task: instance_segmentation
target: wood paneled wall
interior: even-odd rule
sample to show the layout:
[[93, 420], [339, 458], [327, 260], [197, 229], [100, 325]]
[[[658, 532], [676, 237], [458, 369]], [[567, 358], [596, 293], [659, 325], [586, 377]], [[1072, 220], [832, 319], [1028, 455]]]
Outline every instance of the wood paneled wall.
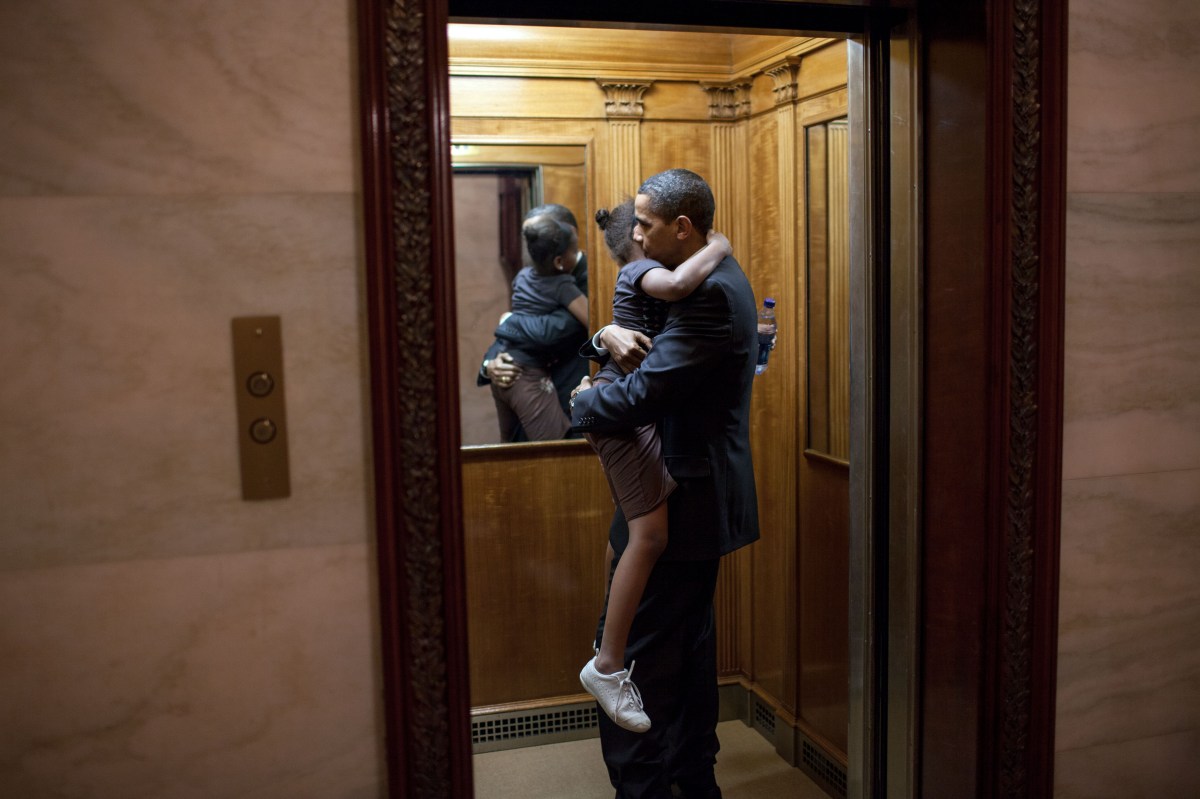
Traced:
[[[844, 752], [848, 714], [847, 560], [845, 472], [823, 484], [803, 455], [804, 305], [803, 126], [846, 113], [846, 44], [774, 37], [711, 38], [685, 79], [682, 65], [638, 61], [617, 63], [573, 33], [572, 47], [597, 59], [585, 78], [564, 45], [537, 62], [519, 66], [538, 77], [515, 77], [517, 66], [481, 47], [451, 44], [452, 136], [461, 141], [581, 143], [589, 147], [588, 207], [572, 210], [589, 227], [594, 212], [636, 192], [640, 179], [666, 168], [686, 167], [708, 177], [717, 199], [717, 227], [728, 234], [758, 298], [776, 297], [780, 335], [767, 372], [756, 379], [752, 410], [752, 442], [760, 505], [761, 541], [724, 560], [718, 589], [719, 667], [725, 676], [743, 680], [780, 711]], [[598, 462], [587, 446], [560, 444], [471, 452], [464, 460], [464, 513], [467, 555], [472, 704], [532, 703], [579, 692], [576, 674], [586, 656], [602, 598], [604, 538], [612, 506]], [[616, 270], [597, 236], [588, 235], [593, 326], [608, 320]], [[655, 32], [655, 52], [696, 52], [693, 38], [675, 48], [660, 38], [686, 35]]]
[[585, 441], [568, 441], [467, 449], [463, 459], [463, 488], [471, 702], [475, 707], [527, 702], [582, 693], [577, 674], [591, 655], [598, 617], [604, 601], [606, 539], [614, 504], [597, 458]]

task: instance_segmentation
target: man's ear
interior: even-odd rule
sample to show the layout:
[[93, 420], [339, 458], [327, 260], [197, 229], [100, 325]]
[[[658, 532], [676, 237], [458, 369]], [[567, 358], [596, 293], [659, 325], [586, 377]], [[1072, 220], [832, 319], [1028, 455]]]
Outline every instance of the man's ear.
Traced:
[[676, 229], [676, 236], [678, 240], [686, 240], [695, 230], [690, 218], [684, 215], [677, 216], [674, 222]]

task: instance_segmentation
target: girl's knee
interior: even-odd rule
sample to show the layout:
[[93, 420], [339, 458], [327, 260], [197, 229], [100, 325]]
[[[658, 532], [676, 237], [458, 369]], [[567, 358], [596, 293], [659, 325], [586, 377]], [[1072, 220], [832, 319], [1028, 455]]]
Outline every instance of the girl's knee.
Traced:
[[639, 525], [639, 529], [630, 528], [630, 544], [638, 546], [643, 552], [657, 557], [665, 550], [668, 540], [668, 532], [665, 525]]

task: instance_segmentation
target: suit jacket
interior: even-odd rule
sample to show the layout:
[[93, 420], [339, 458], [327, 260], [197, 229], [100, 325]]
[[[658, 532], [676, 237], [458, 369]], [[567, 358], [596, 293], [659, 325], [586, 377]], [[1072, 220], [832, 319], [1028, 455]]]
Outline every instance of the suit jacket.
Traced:
[[[667, 469], [680, 486], [670, 496], [668, 544], [662, 558], [677, 560], [714, 559], [759, 539], [756, 491], [749, 442], [750, 401], [757, 351], [757, 310], [754, 295], [739, 264], [727, 256], [700, 287], [687, 297], [672, 304], [663, 329], [639, 368], [610, 384], [603, 384], [577, 395], [572, 422], [580, 430], [601, 433], [657, 422]], [[619, 507], [610, 529], [610, 538], [617, 553], [624, 550], [629, 534]], [[600, 359], [589, 339], [579, 354]]]

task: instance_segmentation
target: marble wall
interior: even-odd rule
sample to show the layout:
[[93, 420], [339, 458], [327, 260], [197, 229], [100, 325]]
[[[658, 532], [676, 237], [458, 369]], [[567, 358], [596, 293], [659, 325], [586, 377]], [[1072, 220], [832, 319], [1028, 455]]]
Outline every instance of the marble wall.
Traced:
[[[369, 493], [355, 140], [353, 0], [42, 1], [0, 5], [0, 549], [0, 795], [30, 797], [373, 797], [382, 793]], [[1200, 782], [1200, 580], [1200, 368], [1200, 82], [1200, 6], [1190, 0], [1145, 0], [1134, 14], [1119, 0], [1073, 0], [1070, 6], [1066, 412], [1056, 780], [1059, 799], [1188, 795]], [[251, 504], [240, 500], [229, 334], [230, 317], [279, 313], [283, 321], [292, 475], [291, 498]]]
[[1061, 799], [1087, 799], [1191, 796], [1200, 792], [1200, 585], [1200, 370], [1200, 135], [1200, 5], [1191, 0], [1146, 0], [1134, 9], [1120, 0], [1072, 0], [1069, 9], [1067, 292], [1063, 511], [1055, 796]]
[[[0, 456], [0, 795], [18, 797], [375, 797], [383, 793], [370, 499], [359, 204], [353, 0], [113, 0], [0, 3]], [[241, 501], [229, 319], [250, 314], [281, 315], [290, 435], [291, 498], [260, 502]]]

